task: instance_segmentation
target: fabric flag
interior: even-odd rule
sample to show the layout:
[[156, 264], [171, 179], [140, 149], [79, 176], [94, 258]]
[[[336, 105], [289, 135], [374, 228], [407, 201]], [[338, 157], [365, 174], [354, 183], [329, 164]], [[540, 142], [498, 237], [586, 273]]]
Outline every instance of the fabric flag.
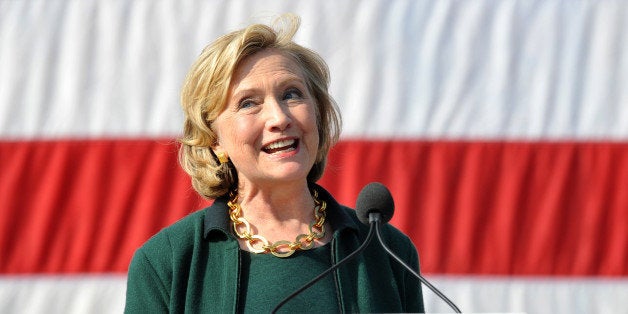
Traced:
[[[220, 35], [253, 22], [267, 23], [283, 11], [299, 14], [303, 22], [295, 41], [320, 52], [331, 68], [331, 91], [341, 109], [344, 121], [342, 141], [332, 149], [326, 173], [320, 182], [342, 203], [352, 207], [362, 186], [376, 180], [390, 187], [397, 207], [391, 223], [409, 235], [419, 250], [422, 272], [465, 312], [590, 313], [625, 313], [628, 306], [628, 71], [628, 2], [616, 1], [452, 1], [446, 0], [282, 1], [68, 1], [0, 1], [0, 313], [120, 313], [124, 306], [127, 266], [135, 249], [160, 229], [209, 204], [194, 193], [189, 179], [178, 166], [176, 138], [181, 134], [182, 118], [178, 95], [185, 73], [204, 46]], [[425, 288], [427, 312], [449, 312], [449, 308]]]

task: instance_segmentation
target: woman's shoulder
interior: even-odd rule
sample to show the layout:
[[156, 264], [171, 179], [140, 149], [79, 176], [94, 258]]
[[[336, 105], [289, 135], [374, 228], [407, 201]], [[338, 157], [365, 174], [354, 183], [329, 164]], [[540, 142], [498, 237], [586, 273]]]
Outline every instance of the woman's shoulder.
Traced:
[[148, 255], [170, 253], [174, 250], [183, 250], [190, 246], [203, 235], [203, 223], [206, 209], [202, 209], [191, 213], [185, 216], [174, 223], [162, 229], [147, 240], [138, 250]]
[[[386, 223], [381, 225], [380, 229], [382, 236], [390, 246], [395, 247], [396, 249], [409, 250], [415, 250], [415, 247], [410, 238], [399, 229], [390, 223]], [[341, 205], [339, 207], [345, 220], [344, 226], [352, 226], [357, 231], [361, 238], [365, 237], [369, 230], [370, 226], [362, 223], [357, 216], [356, 210], [347, 206]], [[346, 222], [350, 220], [350, 224]]]
[[[409, 237], [397, 228], [388, 222], [381, 225], [381, 230], [383, 235], [389, 237], [403, 241], [410, 241]], [[356, 210], [347, 206], [343, 205], [339, 205], [340, 210], [342, 211], [344, 216], [349, 218], [353, 225], [358, 226], [362, 230], [368, 231], [370, 225], [363, 224], [357, 216]]]
[[[409, 249], [414, 250], [415, 248], [413, 243], [409, 237], [399, 229], [393, 225], [389, 222], [382, 224], [380, 230], [383, 238], [392, 246], [397, 247], [400, 249]], [[370, 226], [366, 225], [359, 221], [359, 219], [355, 210], [349, 207], [345, 206], [341, 206], [342, 210], [353, 220], [355, 224], [359, 226], [360, 232], [363, 233], [368, 232]]]

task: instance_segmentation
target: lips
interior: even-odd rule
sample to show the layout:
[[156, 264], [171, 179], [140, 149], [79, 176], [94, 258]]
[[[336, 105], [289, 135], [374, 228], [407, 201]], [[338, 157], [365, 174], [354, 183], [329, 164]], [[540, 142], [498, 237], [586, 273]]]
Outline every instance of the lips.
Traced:
[[296, 149], [298, 145], [298, 140], [296, 139], [284, 139], [286, 140], [281, 140], [273, 142], [267, 145], [262, 148], [263, 151], [269, 154], [272, 154], [280, 152], [287, 152], [292, 151]]

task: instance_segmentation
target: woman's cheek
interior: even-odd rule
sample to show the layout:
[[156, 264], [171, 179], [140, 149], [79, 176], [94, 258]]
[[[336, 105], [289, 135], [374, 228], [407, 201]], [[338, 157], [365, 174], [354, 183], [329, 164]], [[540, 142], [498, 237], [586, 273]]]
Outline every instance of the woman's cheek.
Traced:
[[233, 138], [239, 138], [241, 143], [238, 144], [250, 143], [254, 143], [260, 132], [263, 127], [260, 127], [255, 119], [249, 119], [243, 118], [233, 122], [233, 128], [234, 134], [232, 134]]

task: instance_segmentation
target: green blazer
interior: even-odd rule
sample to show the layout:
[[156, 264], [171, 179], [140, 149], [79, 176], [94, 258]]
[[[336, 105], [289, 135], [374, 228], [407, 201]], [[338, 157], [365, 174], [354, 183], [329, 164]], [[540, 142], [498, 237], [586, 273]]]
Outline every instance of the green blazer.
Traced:
[[[233, 313], [240, 312], [238, 299], [240, 282], [240, 251], [238, 242], [231, 230], [226, 198], [217, 198], [211, 206], [191, 214], [156, 234], [136, 251], [129, 266], [125, 309], [125, 313]], [[386, 254], [374, 237], [368, 248], [328, 276], [334, 276], [338, 306], [344, 312], [425, 312], [420, 282], [400, 265]], [[360, 223], [352, 209], [338, 204], [329, 193], [317, 185], [320, 199], [327, 201], [327, 218], [334, 231], [331, 247], [332, 265], [357, 249], [366, 237], [369, 227]], [[410, 239], [392, 226], [387, 224], [382, 227], [383, 238], [389, 248], [415, 269], [419, 270], [418, 254]], [[286, 290], [286, 296], [292, 292]]]

